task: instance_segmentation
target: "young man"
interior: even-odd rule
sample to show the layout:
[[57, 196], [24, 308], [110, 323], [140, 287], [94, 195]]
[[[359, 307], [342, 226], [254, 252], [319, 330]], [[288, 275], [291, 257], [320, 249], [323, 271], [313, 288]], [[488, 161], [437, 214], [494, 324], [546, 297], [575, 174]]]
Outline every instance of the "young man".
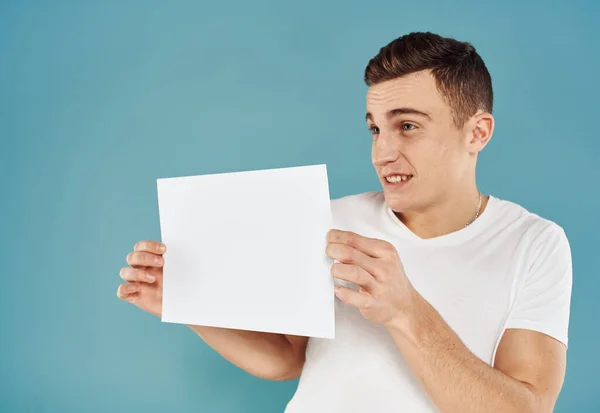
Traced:
[[[506, 412], [551, 413], [564, 380], [572, 277], [570, 246], [562, 228], [514, 203], [481, 194], [476, 185], [477, 154], [488, 144], [494, 130], [492, 80], [480, 56], [470, 44], [428, 33], [412, 33], [390, 42], [367, 66], [364, 78], [368, 86], [366, 120], [373, 137], [372, 160], [384, 191], [345, 197], [331, 202], [334, 228], [328, 235], [327, 254], [336, 261], [331, 270], [336, 283], [336, 339], [330, 340], [194, 326], [189, 326], [225, 358], [253, 375], [278, 381], [300, 377], [298, 388], [285, 412], [462, 412]], [[164, 244], [145, 240], [136, 244], [120, 276], [130, 283], [119, 286], [118, 297], [160, 316]]]

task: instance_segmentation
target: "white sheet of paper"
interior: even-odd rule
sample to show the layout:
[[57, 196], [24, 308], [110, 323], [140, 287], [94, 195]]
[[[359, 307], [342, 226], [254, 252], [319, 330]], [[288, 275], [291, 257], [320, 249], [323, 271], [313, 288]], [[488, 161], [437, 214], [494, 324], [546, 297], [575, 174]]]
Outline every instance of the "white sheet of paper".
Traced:
[[157, 185], [161, 235], [166, 247], [164, 271], [162, 322], [210, 326], [325, 338], [334, 338], [334, 285], [330, 270], [332, 262], [325, 254], [327, 232], [331, 227], [331, 209], [326, 164], [288, 168], [157, 179]]

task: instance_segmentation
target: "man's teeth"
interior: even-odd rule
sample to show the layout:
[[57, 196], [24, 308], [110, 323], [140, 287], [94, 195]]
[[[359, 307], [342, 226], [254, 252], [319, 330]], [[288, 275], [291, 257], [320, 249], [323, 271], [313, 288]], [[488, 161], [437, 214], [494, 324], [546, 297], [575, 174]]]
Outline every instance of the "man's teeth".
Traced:
[[390, 183], [397, 183], [399, 182], [408, 180], [413, 175], [397, 175], [395, 176], [390, 176], [386, 177], [386, 180]]

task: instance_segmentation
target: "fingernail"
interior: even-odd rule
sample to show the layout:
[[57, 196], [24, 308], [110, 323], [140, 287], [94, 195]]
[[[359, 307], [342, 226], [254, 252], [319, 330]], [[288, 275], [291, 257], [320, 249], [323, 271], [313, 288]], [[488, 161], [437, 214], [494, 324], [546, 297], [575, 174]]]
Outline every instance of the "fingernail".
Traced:
[[157, 279], [153, 276], [148, 274], [147, 277], [146, 277], [149, 282], [153, 282]]
[[155, 256], [154, 261], [156, 264], [160, 264], [160, 257], [156, 257]]
[[158, 251], [164, 252], [166, 248], [167, 247], [163, 244], [159, 244], [158, 249], [160, 250]]

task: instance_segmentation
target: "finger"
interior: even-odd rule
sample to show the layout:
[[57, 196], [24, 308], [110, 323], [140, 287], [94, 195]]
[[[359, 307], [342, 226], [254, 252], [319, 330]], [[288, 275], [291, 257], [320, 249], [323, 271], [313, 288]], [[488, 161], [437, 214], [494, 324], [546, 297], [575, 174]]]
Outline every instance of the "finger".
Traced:
[[157, 316], [161, 317], [162, 313], [162, 292], [148, 284], [140, 284], [138, 292], [130, 295], [127, 300], [130, 303], [135, 305], [141, 309]]
[[131, 295], [137, 293], [139, 290], [139, 286], [135, 284], [120, 284], [117, 290], [117, 294], [118, 298], [125, 300]]
[[164, 257], [157, 255], [153, 253], [145, 252], [135, 251], [128, 254], [126, 260], [129, 265], [134, 266], [160, 267], [164, 266]]
[[397, 253], [396, 249], [389, 242], [378, 239], [365, 237], [353, 232], [333, 229], [328, 232], [327, 237], [328, 242], [333, 243], [338, 243], [350, 246], [373, 258], [384, 258]]
[[373, 297], [365, 293], [358, 292], [346, 287], [340, 286], [336, 286], [335, 293], [338, 298], [345, 303], [353, 306], [359, 309], [364, 310], [371, 308], [375, 301]]
[[346, 264], [340, 263], [334, 263], [331, 267], [331, 272], [332, 276], [338, 279], [347, 281], [355, 284], [364, 288], [369, 291], [373, 288], [375, 280], [372, 275], [367, 272], [363, 269], [355, 265]]
[[130, 282], [138, 281], [139, 282], [153, 283], [156, 281], [156, 277], [143, 270], [129, 267], [125, 267], [120, 270], [120, 277], [124, 280]]
[[134, 251], [147, 252], [160, 255], [164, 254], [166, 251], [166, 245], [157, 241], [147, 240], [137, 242], [134, 246]]
[[326, 255], [331, 258], [345, 264], [349, 264], [358, 266], [374, 276], [377, 270], [377, 260], [348, 245], [336, 243], [329, 243], [326, 248]]

